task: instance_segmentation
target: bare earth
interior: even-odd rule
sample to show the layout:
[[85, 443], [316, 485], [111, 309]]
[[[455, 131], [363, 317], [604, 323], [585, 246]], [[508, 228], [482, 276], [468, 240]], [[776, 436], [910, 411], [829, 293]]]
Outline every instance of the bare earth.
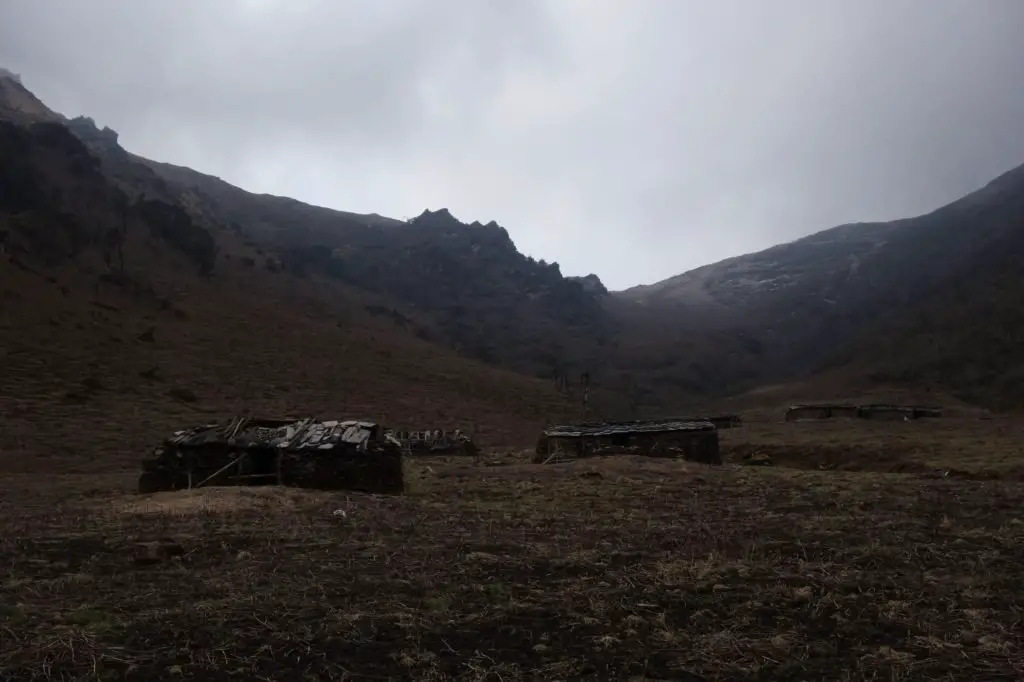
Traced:
[[[557, 465], [532, 465], [523, 451], [493, 451], [481, 461], [435, 458], [408, 461], [409, 494], [393, 497], [278, 489], [218, 489], [140, 496], [130, 493], [134, 473], [65, 477], [7, 476], [0, 502], [0, 679], [466, 680], [1024, 680], [1024, 590], [1018, 576], [1024, 561], [1024, 503], [1011, 422], [949, 421], [943, 424], [842, 425], [756, 424], [725, 434], [730, 458], [755, 447], [776, 447], [787, 434], [798, 453], [817, 440], [820, 457], [789, 466], [708, 468], [675, 461], [613, 456]], [[844, 431], [853, 445], [883, 440], [911, 445], [857, 472], [843, 471], [858, 451], [830, 444]], [[176, 541], [183, 554], [143, 566], [133, 559], [138, 541]], [[945, 478], [930, 466], [958, 448], [976, 447], [973, 458], [959, 451], [964, 468]], [[888, 473], [896, 459], [911, 473]]]

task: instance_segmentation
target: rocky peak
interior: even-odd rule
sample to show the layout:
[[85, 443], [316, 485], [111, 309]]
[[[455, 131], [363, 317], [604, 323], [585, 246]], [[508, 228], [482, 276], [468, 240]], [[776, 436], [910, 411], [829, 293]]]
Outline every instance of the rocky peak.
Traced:
[[92, 118], [85, 116], [78, 116], [68, 121], [68, 126], [76, 136], [89, 146], [99, 148], [105, 151], [121, 150], [118, 140], [118, 133], [109, 127], [104, 127], [100, 129]]
[[457, 235], [468, 238], [472, 243], [485, 243], [510, 247], [515, 250], [514, 245], [506, 229], [493, 220], [485, 224], [475, 220], [471, 223], [462, 223], [446, 208], [442, 208], [436, 211], [425, 210], [422, 214], [409, 221], [410, 225], [419, 228], [443, 233], [450, 237]]
[[577, 282], [582, 286], [585, 292], [594, 295], [607, 295], [609, 291], [600, 279], [598, 275], [592, 273], [582, 277], [568, 277], [567, 279]]
[[24, 86], [19, 75], [0, 67], [0, 119], [10, 120], [23, 125], [41, 121], [61, 121], [62, 117], [50, 110]]
[[450, 212], [446, 207], [433, 212], [427, 209], [409, 223], [415, 227], [438, 229], [450, 229], [456, 227], [461, 227], [462, 225]]

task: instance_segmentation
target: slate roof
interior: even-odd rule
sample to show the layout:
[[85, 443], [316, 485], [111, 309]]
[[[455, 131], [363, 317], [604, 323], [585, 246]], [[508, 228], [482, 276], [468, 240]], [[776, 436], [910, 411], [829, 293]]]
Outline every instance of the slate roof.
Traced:
[[192, 448], [215, 444], [238, 448], [267, 447], [291, 450], [327, 450], [342, 446], [365, 449], [379, 426], [374, 422], [359, 420], [318, 420], [313, 418], [293, 419], [265, 419], [237, 417], [225, 423], [212, 423], [190, 429], [175, 432], [165, 443], [170, 446]]
[[543, 432], [546, 437], [563, 438], [600, 437], [623, 434], [661, 433], [705, 431], [715, 431], [715, 426], [710, 422], [685, 419], [662, 419], [657, 420], [595, 423], [585, 423], [574, 425], [563, 425], [550, 427]]
[[853, 410], [858, 409], [858, 405], [843, 403], [813, 403], [809, 404], [796, 404], [789, 406], [788, 410], [807, 409], [842, 409]]

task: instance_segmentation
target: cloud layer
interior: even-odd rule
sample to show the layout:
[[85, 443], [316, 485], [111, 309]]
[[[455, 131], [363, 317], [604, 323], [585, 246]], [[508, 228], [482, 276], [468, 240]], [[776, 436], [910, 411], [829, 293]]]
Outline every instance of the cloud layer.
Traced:
[[651, 282], [709, 262], [762, 248], [845, 222], [896, 218], [924, 212], [964, 194], [1024, 160], [1024, 90], [1018, 83], [1024, 68], [1024, 3], [1014, 0], [862, 0], [858, 1], [638, 0], [249, 0], [124, 2], [120, 0], [9, 0], [0, 6], [0, 65], [21, 74], [25, 84], [52, 107], [68, 115], [86, 114], [117, 130], [125, 147], [144, 156], [190, 166], [255, 191], [276, 193], [336, 208], [404, 217], [444, 206], [465, 220], [498, 220], [527, 254], [560, 262], [566, 274], [598, 273], [612, 289]]

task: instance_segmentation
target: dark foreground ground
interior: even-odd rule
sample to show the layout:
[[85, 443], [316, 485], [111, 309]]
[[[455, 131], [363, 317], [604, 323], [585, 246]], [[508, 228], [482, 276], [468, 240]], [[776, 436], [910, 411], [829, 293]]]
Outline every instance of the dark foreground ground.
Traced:
[[[1018, 481], [939, 478], [923, 473], [902, 474], [724, 466], [714, 470], [672, 461], [614, 457], [547, 466], [530, 464], [525, 454], [497, 454], [488, 463], [430, 458], [408, 463], [410, 494], [394, 498], [274, 489], [216, 489], [143, 497], [126, 493], [132, 478], [7, 476], [0, 504], [0, 677], [21, 680], [362, 680], [864, 680], [1024, 680], [1024, 489]], [[184, 554], [143, 566], [134, 559], [136, 543], [167, 538], [177, 542]]]

